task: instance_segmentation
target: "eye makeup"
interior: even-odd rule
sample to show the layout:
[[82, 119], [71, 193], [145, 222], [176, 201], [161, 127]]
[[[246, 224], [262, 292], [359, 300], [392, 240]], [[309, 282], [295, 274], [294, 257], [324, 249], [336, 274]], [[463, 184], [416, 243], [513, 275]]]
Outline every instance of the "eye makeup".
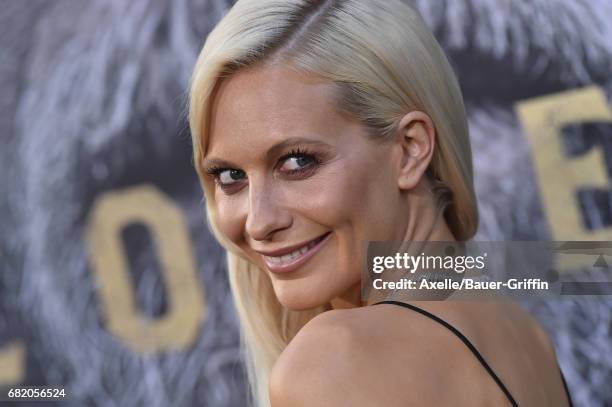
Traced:
[[[321, 155], [315, 152], [313, 152], [304, 147], [297, 146], [290, 150], [291, 151], [283, 155], [278, 159], [279, 163], [277, 166], [278, 170], [285, 176], [292, 178], [299, 179], [305, 178], [314, 172], [323, 162]], [[290, 168], [283, 169], [288, 166]]]
[[227, 193], [231, 193], [236, 192], [246, 179], [246, 175], [243, 170], [214, 166], [215, 165], [206, 168], [205, 172], [214, 180], [215, 184], [225, 191]]
[[[299, 180], [307, 178], [316, 172], [317, 169], [323, 164], [327, 153], [323, 153], [317, 152], [303, 145], [297, 145], [290, 148], [288, 152], [281, 154], [273, 168], [279, 177], [291, 180]], [[204, 170], [224, 192], [230, 194], [236, 192], [243, 186], [248, 178], [246, 173], [242, 170], [237, 168], [233, 168], [231, 164], [221, 161], [215, 160], [210, 164]]]

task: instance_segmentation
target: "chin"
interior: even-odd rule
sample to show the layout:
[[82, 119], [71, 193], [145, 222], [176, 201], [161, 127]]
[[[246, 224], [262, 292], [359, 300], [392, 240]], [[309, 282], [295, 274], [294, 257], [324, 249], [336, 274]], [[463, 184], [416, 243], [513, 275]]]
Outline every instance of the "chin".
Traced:
[[[299, 284], [294, 281], [292, 282], [276, 282], [274, 285], [274, 290], [278, 300], [283, 306], [293, 311], [302, 311], [311, 309], [328, 304], [331, 300], [331, 298], [326, 298], [320, 290], [314, 293], [310, 290], [307, 290]], [[292, 285], [292, 287], [288, 287], [288, 285]]]

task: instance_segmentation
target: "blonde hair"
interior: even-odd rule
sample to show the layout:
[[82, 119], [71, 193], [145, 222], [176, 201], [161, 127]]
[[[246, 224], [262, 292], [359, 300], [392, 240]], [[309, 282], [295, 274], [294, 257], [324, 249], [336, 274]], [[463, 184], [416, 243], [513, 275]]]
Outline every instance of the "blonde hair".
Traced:
[[258, 64], [282, 63], [333, 82], [338, 88], [338, 106], [361, 121], [372, 138], [384, 140], [393, 134], [400, 119], [409, 111], [420, 110], [430, 115], [436, 129], [436, 148], [427, 174], [449, 227], [458, 240], [467, 240], [473, 236], [477, 228], [478, 218], [472, 178], [472, 165], [467, 123], [461, 92], [451, 67], [439, 45], [417, 12], [399, 0], [239, 0], [209, 35], [196, 63], [191, 82], [189, 117], [194, 149], [194, 161], [206, 198], [207, 220], [212, 233], [227, 250], [229, 279], [240, 322], [248, 376], [255, 405], [269, 406], [268, 381], [271, 370], [279, 355], [302, 326], [326, 307], [305, 311], [291, 311], [278, 302], [267, 274], [241, 256], [239, 249], [224, 237], [217, 228], [213, 184], [206, 181], [201, 161], [206, 154], [210, 108], [215, 89], [221, 79], [229, 77], [238, 70]]

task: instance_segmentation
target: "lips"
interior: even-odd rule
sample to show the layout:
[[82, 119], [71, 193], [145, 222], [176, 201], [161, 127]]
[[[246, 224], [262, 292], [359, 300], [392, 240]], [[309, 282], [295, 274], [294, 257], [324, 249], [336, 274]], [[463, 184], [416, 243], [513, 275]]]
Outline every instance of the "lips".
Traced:
[[320, 250], [320, 249], [326, 242], [331, 234], [331, 231], [310, 241], [300, 245], [265, 253], [260, 252], [264, 261], [271, 272], [278, 273], [288, 272], [296, 269], [300, 267]]

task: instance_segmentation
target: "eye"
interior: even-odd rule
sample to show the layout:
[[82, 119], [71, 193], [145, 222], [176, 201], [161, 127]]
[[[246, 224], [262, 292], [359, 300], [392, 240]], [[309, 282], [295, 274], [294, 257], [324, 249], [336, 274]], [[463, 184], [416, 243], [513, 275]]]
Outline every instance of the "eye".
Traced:
[[296, 155], [298, 156], [293, 156], [286, 159], [281, 167], [282, 170], [287, 171], [295, 171], [307, 166], [315, 162], [315, 158], [311, 156], [305, 155]]
[[219, 183], [224, 186], [229, 186], [244, 178], [245, 174], [242, 170], [230, 169], [222, 169], [217, 174], [217, 178]]
[[206, 170], [206, 171], [209, 176], [213, 177], [217, 185], [224, 189], [229, 189], [235, 186], [240, 184], [240, 181], [246, 178], [245, 172], [241, 170], [229, 168], [221, 168], [213, 167]]
[[282, 164], [280, 165], [279, 170], [286, 173], [295, 174], [315, 168], [320, 162], [320, 161], [316, 155], [304, 151], [300, 149], [297, 149], [283, 156], [280, 160]]

